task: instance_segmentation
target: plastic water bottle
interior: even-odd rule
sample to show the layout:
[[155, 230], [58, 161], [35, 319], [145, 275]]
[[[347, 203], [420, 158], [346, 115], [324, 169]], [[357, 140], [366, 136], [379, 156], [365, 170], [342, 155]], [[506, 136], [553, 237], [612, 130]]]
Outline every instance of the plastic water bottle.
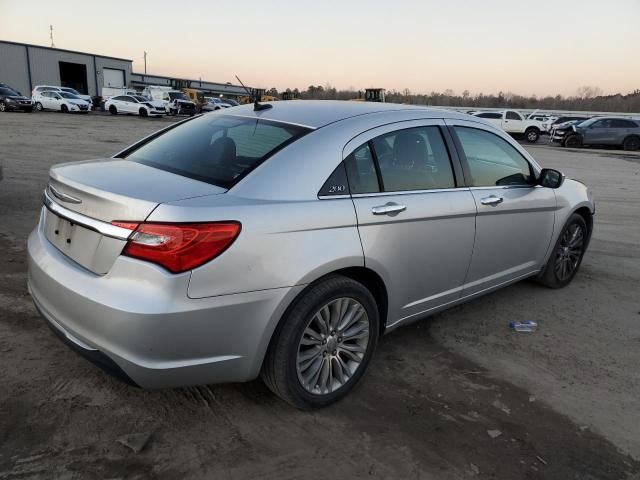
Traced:
[[509, 322], [509, 326], [512, 330], [520, 332], [534, 332], [537, 327], [537, 323], [532, 321], [524, 321], [522, 322]]

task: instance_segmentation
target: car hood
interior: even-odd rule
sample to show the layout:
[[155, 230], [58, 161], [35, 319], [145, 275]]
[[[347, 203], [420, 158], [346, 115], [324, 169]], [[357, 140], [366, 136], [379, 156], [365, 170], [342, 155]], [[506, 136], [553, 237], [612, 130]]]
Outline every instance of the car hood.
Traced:
[[77, 105], [87, 105], [88, 103], [87, 101], [79, 99], [69, 99], [68, 102]]
[[146, 101], [142, 103], [151, 105], [154, 107], [164, 107], [165, 105], [165, 103], [160, 101]]
[[10, 96], [6, 96], [6, 98], [9, 98], [13, 100], [28, 100], [30, 99], [24, 96], [14, 95], [8, 95]]

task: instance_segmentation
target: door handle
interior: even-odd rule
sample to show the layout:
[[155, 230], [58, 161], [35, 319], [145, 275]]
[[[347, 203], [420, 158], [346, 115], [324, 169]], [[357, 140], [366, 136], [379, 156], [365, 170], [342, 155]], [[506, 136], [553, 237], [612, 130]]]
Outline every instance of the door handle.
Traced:
[[486, 197], [481, 199], [481, 204], [486, 205], [496, 206], [504, 201], [503, 197], [498, 197], [494, 195], [490, 195], [492, 196]]
[[375, 215], [389, 215], [396, 214], [405, 210], [406, 210], [406, 206], [390, 202], [386, 204], [381, 206], [374, 206], [371, 211]]

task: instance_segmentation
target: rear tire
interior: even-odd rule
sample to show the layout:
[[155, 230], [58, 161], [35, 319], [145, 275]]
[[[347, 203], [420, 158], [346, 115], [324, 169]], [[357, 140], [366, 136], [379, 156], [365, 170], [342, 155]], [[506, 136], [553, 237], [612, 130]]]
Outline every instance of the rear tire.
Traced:
[[581, 215], [574, 213], [569, 218], [560, 234], [558, 239], [543, 271], [537, 279], [538, 283], [553, 289], [562, 288], [570, 283], [578, 271], [589, 240], [589, 233], [588, 228], [584, 219]]
[[144, 108], [140, 108], [139, 113], [140, 116], [143, 117], [147, 117], [148, 115], [148, 113], [146, 109]]
[[635, 151], [640, 150], [640, 137], [636, 136], [632, 136], [625, 138], [625, 139], [623, 143], [623, 149], [626, 151]]
[[540, 131], [536, 128], [534, 127], [529, 127], [525, 132], [525, 136], [526, 140], [530, 143], [536, 143], [539, 139], [540, 135]]
[[567, 148], [577, 148], [582, 147], [582, 141], [579, 135], [575, 134], [571, 134], [565, 138], [563, 142], [563, 146]]
[[68, 107], [64, 104], [62, 104], [61, 107], [61, 112], [64, 113], [69, 113], [69, 111]]
[[115, 115], [119, 112], [117, 112], [117, 108], [113, 105], [112, 104], [109, 108], [109, 113], [113, 115]]
[[332, 275], [312, 285], [297, 298], [282, 319], [271, 340], [263, 365], [261, 375], [264, 382], [274, 393], [293, 406], [300, 409], [309, 409], [327, 406], [343, 397], [353, 389], [365, 372], [378, 342], [380, 321], [376, 302], [370, 291], [360, 283], [344, 276]]

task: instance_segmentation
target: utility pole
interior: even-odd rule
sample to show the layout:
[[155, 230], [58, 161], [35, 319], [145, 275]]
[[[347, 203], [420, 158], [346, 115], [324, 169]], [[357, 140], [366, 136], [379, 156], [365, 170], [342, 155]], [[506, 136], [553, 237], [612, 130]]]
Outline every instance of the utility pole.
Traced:
[[55, 48], [55, 46], [53, 38], [53, 25], [50, 25], [50, 32], [51, 48]]
[[145, 76], [147, 73], [147, 53], [148, 52], [144, 51], [144, 70]]

